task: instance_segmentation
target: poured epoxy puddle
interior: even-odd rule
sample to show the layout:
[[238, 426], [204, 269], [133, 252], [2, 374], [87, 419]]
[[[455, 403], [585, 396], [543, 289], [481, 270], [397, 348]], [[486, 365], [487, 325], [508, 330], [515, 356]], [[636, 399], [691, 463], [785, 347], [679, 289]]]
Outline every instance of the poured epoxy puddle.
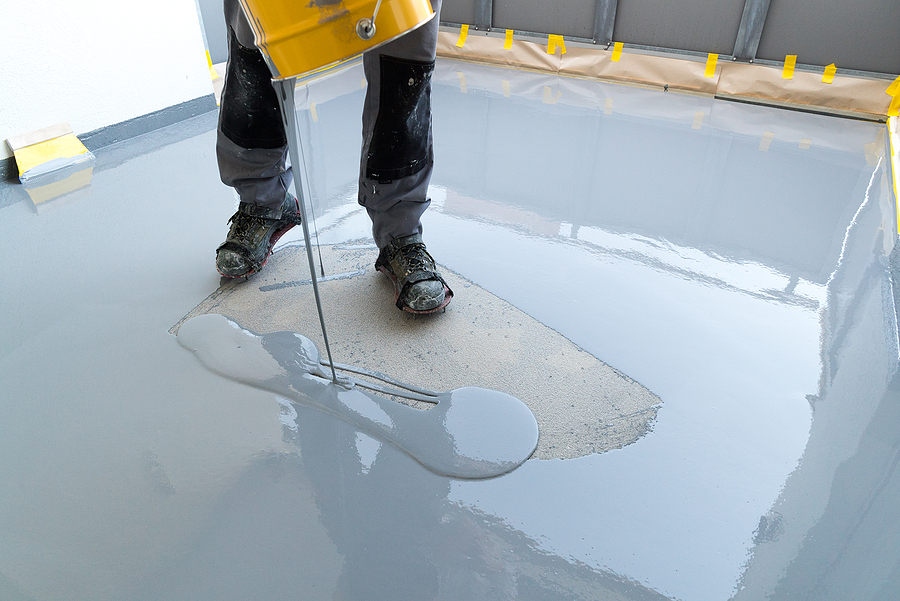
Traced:
[[[456, 390], [471, 386], [501, 391], [520, 399], [532, 410], [540, 430], [540, 440], [532, 457], [542, 459], [579, 457], [629, 445], [649, 431], [662, 400], [643, 386], [578, 348], [563, 336], [476, 285], [446, 269], [442, 273], [457, 295], [445, 313], [431, 316], [412, 316], [395, 309], [391, 284], [372, 268], [376, 251], [371, 241], [360, 241], [321, 248], [325, 271], [321, 287], [334, 361], [398, 376], [405, 381], [433, 390]], [[262, 273], [246, 281], [228, 281], [170, 330], [175, 334], [190, 317], [212, 313], [224, 315], [250, 330], [259, 332], [290, 331], [309, 337], [319, 349], [324, 349], [308, 277], [304, 248], [291, 245], [275, 253]]]
[[221, 315], [209, 314], [194, 317], [183, 324], [178, 333], [178, 343], [195, 353], [205, 366], [222, 375], [244, 383], [280, 394], [330, 413], [396, 446], [430, 469], [442, 475], [464, 478], [486, 478], [505, 474], [522, 464], [534, 451], [538, 438], [537, 424], [530, 410], [516, 398], [493, 390], [469, 387], [435, 395], [437, 403], [431, 411], [420, 411], [365, 391], [343, 378], [337, 384], [330, 380], [319, 360], [319, 353], [312, 341], [298, 333], [284, 331], [261, 335], [244, 329]]

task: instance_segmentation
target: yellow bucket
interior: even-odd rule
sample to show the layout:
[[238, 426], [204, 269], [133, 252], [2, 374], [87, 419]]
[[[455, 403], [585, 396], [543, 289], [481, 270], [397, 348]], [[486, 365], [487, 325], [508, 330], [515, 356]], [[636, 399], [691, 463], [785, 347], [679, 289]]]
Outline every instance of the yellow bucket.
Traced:
[[[255, 36], [256, 45], [261, 51], [275, 79], [285, 79], [299, 76], [344, 61], [396, 38], [422, 25], [434, 17], [434, 13], [429, 0], [319, 0], [240, 0]], [[374, 27], [369, 28], [374, 14]]]

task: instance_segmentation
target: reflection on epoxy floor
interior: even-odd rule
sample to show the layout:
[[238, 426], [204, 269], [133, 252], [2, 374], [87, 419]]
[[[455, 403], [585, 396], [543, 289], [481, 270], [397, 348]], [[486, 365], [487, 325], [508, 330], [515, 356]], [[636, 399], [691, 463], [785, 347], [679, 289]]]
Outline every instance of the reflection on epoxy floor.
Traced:
[[[0, 592], [9, 599], [295, 598], [536, 599], [890, 598], [900, 583], [897, 459], [900, 435], [896, 320], [891, 265], [895, 228], [880, 126], [649, 91], [442, 62], [435, 75], [436, 174], [424, 238], [439, 261], [545, 323], [664, 399], [654, 431], [625, 449], [573, 460], [529, 461], [510, 475], [480, 483], [444, 479], [339, 420], [207, 373], [165, 331], [218, 286], [212, 256], [232, 208], [231, 193], [216, 183], [211, 114], [122, 145], [99, 157], [89, 195], [51, 202], [37, 214], [13, 186], [2, 188], [3, 262], [0, 439], [0, 534]], [[297, 90], [322, 244], [368, 236], [366, 218], [354, 204], [360, 73], [353, 70]]]
[[298, 333], [283, 331], [259, 335], [244, 329], [221, 315], [209, 314], [194, 317], [183, 324], [178, 332], [179, 343], [195, 353], [206, 367], [226, 377], [289, 397], [298, 402], [314, 406], [355, 426], [363, 433], [372, 434], [404, 451], [423, 465], [440, 475], [473, 479], [496, 477], [511, 471], [528, 459], [537, 446], [538, 428], [533, 414], [521, 400], [504, 393], [488, 389], [468, 387], [432, 395], [436, 406], [426, 411], [418, 410], [366, 391], [343, 375], [334, 382], [320, 362], [319, 352], [311, 340]]

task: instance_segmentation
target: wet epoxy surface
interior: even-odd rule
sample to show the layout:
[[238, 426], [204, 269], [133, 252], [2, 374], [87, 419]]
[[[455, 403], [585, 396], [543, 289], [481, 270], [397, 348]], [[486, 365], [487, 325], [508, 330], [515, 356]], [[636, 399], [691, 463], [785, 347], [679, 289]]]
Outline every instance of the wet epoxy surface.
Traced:
[[328, 374], [314, 342], [297, 332], [282, 331], [259, 335], [220, 315], [208, 314], [194, 317], [183, 324], [177, 333], [179, 344], [195, 353], [206, 367], [219, 374], [317, 408], [349, 423], [365, 435], [372, 435], [398, 448], [438, 475], [469, 479], [491, 478], [511, 472], [529, 458], [537, 447], [538, 427], [534, 415], [521, 400], [499, 391], [469, 387], [421, 396], [434, 407], [420, 410], [363, 389], [367, 382], [351, 380], [354, 376]]
[[[896, 226], [886, 179], [882, 127], [875, 125], [656, 92], [441, 62], [434, 91], [437, 164], [424, 238], [437, 260], [528, 313], [646, 387], [664, 400], [653, 431], [624, 449], [570, 460], [530, 461], [506, 476], [479, 482], [438, 477], [400, 451], [335, 418], [277, 395], [238, 384], [206, 370], [166, 331], [219, 285], [212, 259], [235, 203], [215, 174], [213, 115], [201, 117], [100, 153], [90, 189], [35, 209], [21, 191], [4, 185], [0, 213], [5, 281], [0, 297], [3, 347], [0, 358], [0, 527], [0, 592], [9, 599], [403, 599], [628, 599], [891, 598], [900, 584], [897, 459], [900, 446], [897, 334], [890, 260]], [[300, 110], [322, 244], [368, 236], [367, 216], [353, 203], [362, 73], [354, 70], [310, 85]]]

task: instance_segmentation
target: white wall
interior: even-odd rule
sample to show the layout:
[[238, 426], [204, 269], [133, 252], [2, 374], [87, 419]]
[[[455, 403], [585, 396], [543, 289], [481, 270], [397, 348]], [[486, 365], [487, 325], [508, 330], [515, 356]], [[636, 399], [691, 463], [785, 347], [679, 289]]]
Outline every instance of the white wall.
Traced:
[[11, 155], [5, 139], [64, 121], [70, 123], [76, 135], [130, 119], [212, 93], [212, 88], [196, 7], [194, 0], [115, 1], [111, 0], [3, 0], [0, 4], [0, 159]]

